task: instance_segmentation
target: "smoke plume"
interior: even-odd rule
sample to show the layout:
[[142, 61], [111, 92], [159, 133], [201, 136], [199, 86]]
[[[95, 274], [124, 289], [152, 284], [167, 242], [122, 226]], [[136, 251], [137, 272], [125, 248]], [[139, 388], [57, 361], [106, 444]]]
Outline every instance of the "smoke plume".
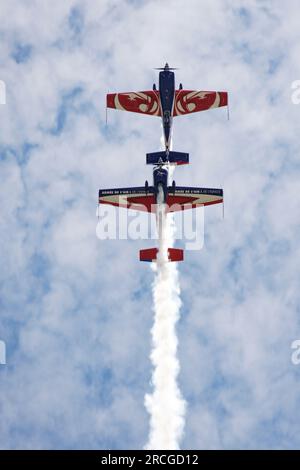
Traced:
[[[152, 375], [153, 393], [145, 395], [145, 405], [150, 415], [150, 432], [146, 448], [156, 450], [162, 449], [167, 450], [177, 450], [183, 433], [185, 418], [185, 412], [186, 404], [181, 395], [177, 381], [179, 370], [179, 362], [177, 356], [177, 350], [178, 342], [176, 332], [176, 324], [179, 318], [180, 306], [181, 306], [180, 295], [179, 277], [176, 263], [168, 262], [168, 249], [174, 245], [174, 222], [172, 214], [167, 214], [163, 198], [162, 190], [158, 197], [157, 217], [161, 218], [161, 229], [159, 233], [159, 249], [156, 266], [154, 262], [155, 277], [153, 285], [154, 317], [154, 324], [151, 331], [152, 339], [151, 361], [154, 369]], [[172, 177], [171, 167], [168, 175]]]

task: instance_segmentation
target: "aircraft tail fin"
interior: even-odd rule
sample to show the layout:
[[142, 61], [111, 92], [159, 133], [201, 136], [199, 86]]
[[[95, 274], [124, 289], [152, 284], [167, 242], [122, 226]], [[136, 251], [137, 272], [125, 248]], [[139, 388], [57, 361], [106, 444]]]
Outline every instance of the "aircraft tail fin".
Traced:
[[[152, 262], [156, 262], [157, 260], [158, 248], [149, 248], [151, 249], [146, 249], [140, 250], [140, 261]], [[181, 249], [172, 248], [168, 248], [168, 261], [171, 262], [176, 262], [183, 261], [184, 257], [184, 251]]]

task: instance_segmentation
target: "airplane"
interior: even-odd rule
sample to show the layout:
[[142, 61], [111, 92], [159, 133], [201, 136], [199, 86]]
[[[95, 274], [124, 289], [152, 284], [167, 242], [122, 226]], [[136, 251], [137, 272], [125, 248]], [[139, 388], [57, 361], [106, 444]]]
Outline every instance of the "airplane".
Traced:
[[[166, 204], [166, 212], [172, 212], [216, 204], [223, 203], [223, 189], [193, 187], [177, 186], [174, 180], [171, 186], [168, 185], [168, 176], [169, 170], [168, 165], [164, 164], [154, 165], [153, 172], [153, 185], [150, 186], [146, 180], [145, 186], [109, 189], [100, 189], [98, 203], [105, 204], [138, 211], [145, 211], [155, 213], [158, 233], [160, 234], [162, 229], [162, 219], [161, 214], [158, 210], [161, 204]], [[158, 258], [158, 248], [144, 249], [140, 251], [140, 261], [156, 262]], [[182, 249], [168, 248], [168, 261], [183, 261], [184, 253]]]
[[177, 91], [175, 88], [175, 75], [173, 71], [177, 68], [170, 68], [167, 62], [163, 68], [158, 68], [155, 70], [160, 70], [159, 77], [159, 91], [153, 83], [153, 90], [145, 91], [118, 93], [110, 93], [106, 95], [106, 107], [115, 109], [161, 117], [166, 152], [170, 151], [171, 143], [171, 136], [173, 117], [179, 116], [202, 111], [225, 106], [228, 106], [228, 93], [223, 91], [204, 91], [184, 90], [181, 82]]
[[[103, 189], [99, 190], [98, 204], [107, 204], [128, 209], [151, 212], [156, 214], [156, 218], [158, 233], [161, 234], [163, 221], [160, 209], [164, 205], [166, 213], [223, 203], [223, 189], [177, 186], [174, 180], [169, 186], [169, 173], [170, 167], [189, 163], [189, 153], [177, 152], [170, 149], [172, 117], [227, 105], [227, 92], [208, 92], [183, 90], [181, 83], [178, 91], [174, 89], [174, 75], [167, 63], [159, 75], [159, 92], [153, 84], [153, 90], [144, 92], [107, 94], [107, 106], [113, 108], [158, 116], [162, 116], [165, 142], [165, 150], [146, 154], [146, 163], [153, 166], [153, 184], [149, 185], [147, 180], [143, 186], [125, 188]], [[158, 248], [140, 249], [140, 261], [158, 262]], [[182, 249], [167, 248], [168, 261], [173, 262], [183, 261], [184, 253]]]

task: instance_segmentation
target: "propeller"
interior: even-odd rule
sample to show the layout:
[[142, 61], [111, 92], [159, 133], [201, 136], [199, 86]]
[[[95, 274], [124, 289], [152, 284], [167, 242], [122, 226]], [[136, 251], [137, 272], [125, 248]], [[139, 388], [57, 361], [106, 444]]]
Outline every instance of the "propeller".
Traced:
[[165, 67], [158, 68], [154, 68], [154, 70], [161, 70], [165, 71], [174, 70], [178, 70], [178, 68], [174, 68], [170, 67], [169, 66], [167, 62], [165, 65]]

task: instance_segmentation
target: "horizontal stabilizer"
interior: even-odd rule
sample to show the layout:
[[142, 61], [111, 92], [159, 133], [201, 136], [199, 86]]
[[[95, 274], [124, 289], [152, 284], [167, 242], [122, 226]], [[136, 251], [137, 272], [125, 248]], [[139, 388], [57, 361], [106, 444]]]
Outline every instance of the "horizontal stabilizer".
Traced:
[[[158, 248], [151, 248], [149, 249], [140, 250], [140, 261], [153, 262], [157, 261]], [[172, 261], [176, 262], [183, 261], [184, 257], [183, 253], [185, 252], [181, 249], [172, 248], [168, 248], [168, 259], [171, 263]]]
[[188, 164], [189, 162], [189, 154], [187, 153], [173, 151], [169, 151], [168, 153], [164, 151], [159, 151], [161, 152], [147, 153], [146, 156], [146, 163], [154, 165], [159, 164], [167, 163], [168, 162], [175, 165], [179, 165]]

